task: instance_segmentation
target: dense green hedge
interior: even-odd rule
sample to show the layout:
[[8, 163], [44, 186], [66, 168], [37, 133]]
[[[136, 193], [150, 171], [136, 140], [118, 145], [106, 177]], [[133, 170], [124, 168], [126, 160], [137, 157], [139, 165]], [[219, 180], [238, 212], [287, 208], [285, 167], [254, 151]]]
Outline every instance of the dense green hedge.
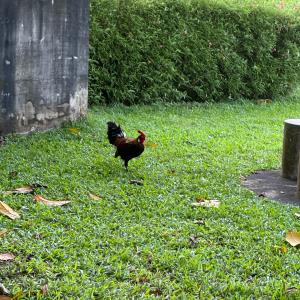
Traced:
[[119, 102], [127, 104], [140, 103], [148, 103], [156, 101], [217, 101], [240, 98], [271, 98], [287, 93], [293, 89], [300, 78], [300, 23], [296, 16], [285, 14], [279, 10], [262, 9], [257, 7], [238, 8], [219, 4], [215, 1], [188, 0], [91, 0], [90, 47], [90, 88], [89, 92], [90, 103], [108, 103]]

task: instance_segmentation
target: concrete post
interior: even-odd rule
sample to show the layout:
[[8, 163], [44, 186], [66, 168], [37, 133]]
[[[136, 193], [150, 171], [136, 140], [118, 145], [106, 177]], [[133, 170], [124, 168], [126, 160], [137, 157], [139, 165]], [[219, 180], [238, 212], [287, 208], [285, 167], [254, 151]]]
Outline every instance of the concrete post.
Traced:
[[[300, 200], [300, 159], [299, 157], [298, 166], [298, 170], [297, 185], [297, 191], [296, 195]], [[299, 154], [298, 152], [298, 155], [300, 158]]]
[[282, 161], [282, 176], [289, 179], [293, 180], [297, 180], [298, 172], [299, 153], [300, 149], [300, 119], [289, 119], [285, 120], [284, 131], [283, 150]]
[[58, 126], [64, 121], [73, 120], [85, 115], [87, 108], [88, 84], [88, 38], [89, 0], [0, 0], [0, 136], [12, 132], [27, 132], [39, 129], [46, 129]]

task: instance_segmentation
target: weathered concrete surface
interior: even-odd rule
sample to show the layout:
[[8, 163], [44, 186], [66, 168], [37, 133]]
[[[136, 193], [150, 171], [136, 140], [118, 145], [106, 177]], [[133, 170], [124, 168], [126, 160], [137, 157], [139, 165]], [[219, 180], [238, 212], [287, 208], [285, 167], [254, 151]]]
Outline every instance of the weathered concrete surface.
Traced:
[[54, 127], [68, 120], [74, 120], [86, 114], [87, 107], [88, 75], [88, 34], [89, 0], [0, 0], [0, 7], [0, 135], [12, 132], [27, 132], [37, 129], [44, 129]]
[[285, 204], [291, 204], [295, 205], [300, 206], [300, 200], [297, 195], [296, 182], [292, 180], [281, 177], [281, 170], [267, 170], [265, 171], [259, 171], [247, 177], [242, 183], [246, 187], [256, 193], [257, 195], [271, 199], [276, 200]]
[[284, 123], [284, 137], [283, 144], [282, 167], [282, 177], [293, 180], [297, 180], [298, 172], [299, 157], [300, 145], [300, 119], [287, 119]]

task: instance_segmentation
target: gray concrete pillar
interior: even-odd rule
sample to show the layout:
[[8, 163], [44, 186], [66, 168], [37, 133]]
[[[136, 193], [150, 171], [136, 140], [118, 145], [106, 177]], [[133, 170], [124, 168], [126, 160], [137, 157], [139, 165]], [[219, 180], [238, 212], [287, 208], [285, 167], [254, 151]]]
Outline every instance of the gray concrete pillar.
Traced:
[[88, 84], [88, 36], [89, 0], [0, 0], [0, 135], [15, 132], [27, 132], [37, 129], [46, 129], [58, 126], [64, 121], [73, 120], [85, 115], [87, 108]]
[[284, 138], [283, 143], [282, 166], [282, 176], [289, 179], [293, 180], [297, 180], [298, 172], [299, 153], [300, 149], [300, 119], [289, 119], [284, 121]]

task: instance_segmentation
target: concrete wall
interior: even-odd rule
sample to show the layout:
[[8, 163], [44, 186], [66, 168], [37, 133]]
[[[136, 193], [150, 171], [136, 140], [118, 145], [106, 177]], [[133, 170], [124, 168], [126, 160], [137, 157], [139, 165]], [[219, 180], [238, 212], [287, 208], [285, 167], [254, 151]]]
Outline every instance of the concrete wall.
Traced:
[[89, 0], [0, 0], [0, 135], [12, 132], [27, 132], [37, 129], [44, 129], [58, 126], [62, 121], [74, 120], [81, 116], [85, 115], [87, 108], [88, 80], [88, 32]]

